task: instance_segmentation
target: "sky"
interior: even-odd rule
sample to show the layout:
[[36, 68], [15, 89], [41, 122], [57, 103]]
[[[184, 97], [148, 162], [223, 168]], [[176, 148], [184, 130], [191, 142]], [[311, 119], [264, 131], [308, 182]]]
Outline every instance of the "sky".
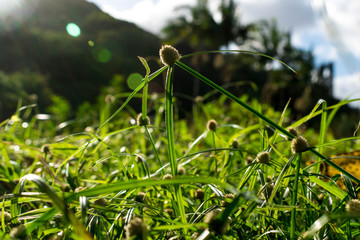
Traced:
[[[360, 0], [348, 0], [345, 5], [343, 1], [333, 0], [306, 0], [300, 1], [278, 0], [264, 0], [260, 1], [246, 0], [234, 0], [238, 3], [240, 16], [239, 21], [243, 24], [253, 23], [263, 19], [270, 20], [275, 18], [280, 29], [292, 32], [292, 41], [295, 46], [314, 52], [317, 64], [334, 62], [335, 66], [334, 72], [335, 76], [333, 84], [333, 92], [334, 96], [340, 99], [349, 98], [360, 98], [360, 13]], [[91, 0], [87, 0], [96, 4], [104, 11], [116, 18], [132, 22], [152, 33], [156, 34], [160, 34], [162, 29], [168, 20], [176, 17], [179, 12], [174, 10], [176, 6], [183, 5], [194, 5], [197, 0]], [[210, 9], [216, 13], [216, 9], [220, 0], [210, 0]], [[360, 107], [360, 102], [356, 102], [355, 105]]]

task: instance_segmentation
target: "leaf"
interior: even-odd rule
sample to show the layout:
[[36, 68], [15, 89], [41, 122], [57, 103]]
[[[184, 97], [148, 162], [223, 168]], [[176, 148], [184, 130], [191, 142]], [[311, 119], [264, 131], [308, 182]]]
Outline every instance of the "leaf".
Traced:
[[342, 200], [348, 195], [344, 192], [344, 191], [339, 188], [321, 180], [316, 176], [309, 176], [310, 181], [311, 181], [315, 183], [323, 188], [329, 192]]

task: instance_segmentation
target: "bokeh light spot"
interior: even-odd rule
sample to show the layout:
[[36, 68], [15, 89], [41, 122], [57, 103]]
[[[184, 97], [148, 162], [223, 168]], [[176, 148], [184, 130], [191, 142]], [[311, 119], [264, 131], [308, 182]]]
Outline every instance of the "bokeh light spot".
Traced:
[[127, 82], [127, 83], [130, 89], [134, 90], [135, 89], [142, 83], [143, 79], [143, 77], [138, 73], [133, 73], [128, 77]]
[[96, 44], [92, 41], [90, 40], [89, 39], [88, 44], [91, 48], [92, 47]]
[[104, 49], [100, 50], [100, 51], [98, 55], [98, 60], [101, 62], [105, 63], [110, 61], [112, 57], [112, 56], [111, 52], [107, 49]]
[[66, 27], [66, 30], [69, 35], [73, 37], [77, 37], [80, 36], [81, 32], [81, 30], [79, 26], [74, 23], [68, 23]]

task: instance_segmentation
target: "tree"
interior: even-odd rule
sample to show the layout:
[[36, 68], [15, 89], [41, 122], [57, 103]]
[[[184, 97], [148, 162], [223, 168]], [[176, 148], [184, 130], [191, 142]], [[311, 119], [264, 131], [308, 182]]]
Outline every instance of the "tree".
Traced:
[[237, 44], [241, 44], [246, 39], [251, 26], [244, 26], [240, 25], [237, 7], [233, 0], [222, 0], [218, 9], [221, 17], [220, 21], [216, 21], [208, 5], [208, 0], [198, 0], [196, 6], [183, 6], [178, 8], [177, 10], [184, 10], [184, 14], [174, 19], [162, 30], [165, 35], [165, 40], [174, 45], [184, 41], [188, 42], [191, 47], [195, 50], [205, 50], [203, 49], [217, 50], [224, 46], [229, 46], [230, 43], [234, 42]]

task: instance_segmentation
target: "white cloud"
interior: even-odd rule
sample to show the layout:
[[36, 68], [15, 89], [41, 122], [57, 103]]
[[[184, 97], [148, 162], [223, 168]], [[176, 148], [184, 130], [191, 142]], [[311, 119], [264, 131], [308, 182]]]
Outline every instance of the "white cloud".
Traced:
[[264, 19], [268, 20], [276, 17], [279, 27], [284, 30], [293, 30], [305, 27], [311, 26], [314, 22], [314, 17], [312, 9], [310, 4], [306, 1], [300, 1], [278, 0], [263, 0], [261, 1], [245, 0], [240, 1], [241, 8], [243, 9], [242, 14], [242, 18], [245, 23], [249, 23], [258, 21]]
[[148, 0], [141, 0], [134, 4], [131, 8], [124, 10], [120, 10], [116, 8], [112, 5], [101, 5], [102, 10], [117, 18], [131, 22], [132, 22], [145, 29], [156, 34], [160, 33], [161, 29], [166, 25], [167, 20], [174, 17], [174, 7], [181, 5], [192, 5], [197, 1], [193, 0], [171, 0], [173, 1], [165, 0], [160, 0], [156, 1]]
[[359, 10], [360, 8], [360, 1], [356, 0], [352, 0], [346, 1], [346, 4], [340, 2], [335, 0], [327, 0], [326, 2], [328, 17], [332, 20], [334, 24], [334, 28], [336, 28], [338, 35], [340, 39], [344, 44], [348, 51], [349, 51], [360, 58], [360, 41], [359, 43], [360, 35], [360, 28], [359, 30], [360, 20]]
[[[360, 72], [358, 72], [353, 74], [344, 76], [337, 77], [334, 79], [333, 90], [334, 88], [333, 93], [336, 98], [341, 99], [347, 98], [350, 99], [360, 98]], [[360, 107], [360, 101], [357, 101], [351, 104], [353, 106]]]

